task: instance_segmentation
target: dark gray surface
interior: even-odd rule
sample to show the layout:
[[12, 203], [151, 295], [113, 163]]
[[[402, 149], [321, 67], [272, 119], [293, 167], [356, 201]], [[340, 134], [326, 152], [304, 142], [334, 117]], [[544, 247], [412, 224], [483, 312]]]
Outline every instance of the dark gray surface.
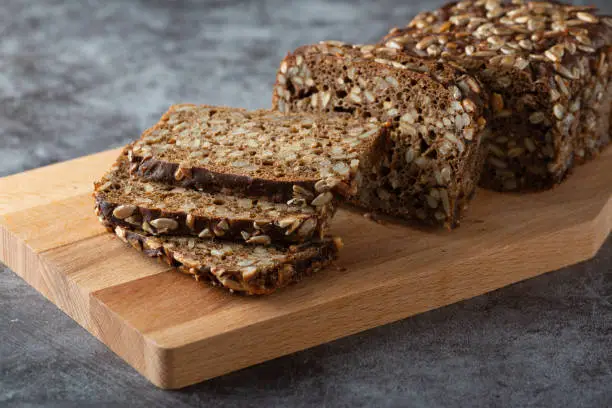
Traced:
[[[72, 406], [97, 405], [170, 406], [479, 406], [612, 406], [612, 238], [594, 260], [533, 279], [496, 292], [234, 373], [178, 392], [158, 390], [5, 267], [0, 267], [0, 406]], [[302, 44], [330, 38], [364, 43], [380, 37], [390, 25], [400, 25], [418, 10], [441, 2], [380, 1], [359, 3], [311, 1], [290, 5], [281, 0], [258, 2], [119, 1], [29, 1], [3, 0], [0, 4], [0, 176], [122, 145], [155, 121], [170, 103], [186, 101], [251, 107], [268, 107], [275, 68], [285, 52]], [[611, 2], [599, 1], [611, 13]]]

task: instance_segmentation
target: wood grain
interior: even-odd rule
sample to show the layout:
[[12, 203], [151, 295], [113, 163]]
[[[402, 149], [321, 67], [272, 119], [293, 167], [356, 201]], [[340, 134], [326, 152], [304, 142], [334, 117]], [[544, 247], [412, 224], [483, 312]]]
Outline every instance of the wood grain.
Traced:
[[346, 245], [336, 268], [330, 268], [298, 284], [267, 297], [240, 297], [207, 286], [137, 253], [104, 231], [93, 214], [91, 183], [108, 168], [119, 152], [115, 150], [0, 179], [0, 257], [10, 268], [159, 387], [177, 388], [477, 295], [593, 257], [607, 236], [612, 224], [612, 150], [608, 149], [600, 159], [581, 167], [562, 185], [548, 192], [520, 195], [480, 191], [460, 229], [453, 231], [424, 231], [398, 223], [376, 224], [351, 211], [339, 211], [333, 232], [343, 236]]

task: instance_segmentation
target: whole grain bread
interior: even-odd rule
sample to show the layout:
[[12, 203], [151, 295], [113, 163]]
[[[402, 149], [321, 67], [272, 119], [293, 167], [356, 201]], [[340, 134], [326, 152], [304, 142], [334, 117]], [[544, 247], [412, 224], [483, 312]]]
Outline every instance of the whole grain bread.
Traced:
[[480, 83], [464, 71], [452, 66], [400, 53], [395, 49], [373, 45], [355, 46], [335, 41], [327, 41], [319, 44], [304, 46], [287, 55], [280, 64], [273, 94], [273, 108], [283, 112], [344, 113], [369, 121], [380, 122], [391, 120], [390, 142], [381, 167], [369, 169], [364, 178], [363, 186], [352, 202], [367, 209], [418, 220], [436, 225], [443, 224], [452, 228], [458, 224], [462, 211], [475, 191], [486, 152], [481, 143], [485, 135], [488, 97]]
[[119, 238], [147, 256], [159, 258], [180, 271], [194, 276], [198, 280], [203, 279], [213, 284], [242, 294], [255, 295], [269, 294], [319, 270], [336, 258], [338, 250], [342, 245], [340, 240], [328, 238], [287, 247], [265, 246], [254, 246], [237, 243], [179, 236], [165, 236], [153, 237], [141, 231], [132, 231], [107, 221], [106, 224]]
[[328, 206], [325, 211], [321, 211], [322, 207], [304, 206], [270, 202], [264, 197], [242, 197], [220, 193], [211, 193], [177, 187], [153, 181], [148, 182], [130, 176], [127, 152], [125, 150], [108, 173], [95, 183], [94, 196], [96, 204], [96, 213], [116, 225], [129, 229], [142, 229], [152, 235], [191, 235], [203, 238], [217, 238], [268, 245], [272, 242], [281, 243], [297, 243], [324, 236], [333, 215], [334, 209]]
[[144, 180], [157, 181], [188, 188], [202, 189], [211, 193], [219, 192], [248, 196], [266, 196], [270, 201], [317, 207], [334, 206], [334, 196], [355, 196], [367, 174], [380, 167], [389, 143], [387, 125], [376, 122], [368, 122], [345, 115], [284, 114], [268, 110], [247, 111], [243, 109], [184, 104], [172, 106], [154, 127], [144, 132], [141, 138], [128, 149], [128, 157], [132, 164], [130, 171]]
[[575, 163], [581, 163], [595, 156], [610, 141], [610, 114], [612, 106], [612, 71], [610, 62], [612, 58], [612, 17], [599, 15], [595, 7], [544, 1], [533, 2], [485, 0], [448, 3], [437, 10], [420, 13], [405, 27], [392, 29], [381, 42], [384, 46], [418, 57], [445, 61], [462, 67], [482, 81], [491, 92], [492, 118], [491, 122], [492, 136], [487, 139], [489, 151], [481, 183], [484, 187], [506, 191], [537, 190], [550, 187], [561, 181]]

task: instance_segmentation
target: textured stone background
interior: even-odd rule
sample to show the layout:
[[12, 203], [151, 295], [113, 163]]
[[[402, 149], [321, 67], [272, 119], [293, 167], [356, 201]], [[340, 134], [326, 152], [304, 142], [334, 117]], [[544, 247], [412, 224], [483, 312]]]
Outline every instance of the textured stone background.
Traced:
[[[0, 266], [0, 406], [181, 406], [196, 405], [227, 406], [569, 406], [612, 407], [612, 238], [592, 261], [533, 279], [499, 291], [237, 372], [178, 392], [159, 391], [106, 348], [7, 269]], [[364, 43], [379, 38], [391, 25], [400, 25], [422, 8], [440, 5], [440, 1], [394, 1], [328, 2], [312, 0], [291, 4], [282, 0], [258, 1], [105, 1], [1, 0], [0, 5], [0, 176], [118, 146], [134, 138], [173, 102], [193, 102], [267, 108], [276, 65], [285, 52], [302, 44], [329, 38]], [[610, 0], [599, 0], [601, 7], [612, 13]]]

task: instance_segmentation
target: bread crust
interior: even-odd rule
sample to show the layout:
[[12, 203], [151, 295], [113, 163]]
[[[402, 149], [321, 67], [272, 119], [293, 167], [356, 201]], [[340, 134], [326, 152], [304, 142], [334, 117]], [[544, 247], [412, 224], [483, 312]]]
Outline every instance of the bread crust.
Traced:
[[612, 17], [599, 15], [593, 6], [576, 6], [555, 2], [531, 2], [519, 3], [488, 1], [463, 1], [448, 4], [436, 10], [420, 13], [405, 27], [392, 29], [381, 41], [381, 45], [396, 48], [407, 54], [426, 59], [439, 59], [459, 65], [481, 80], [490, 91], [493, 110], [491, 121], [492, 134], [487, 143], [489, 151], [480, 185], [499, 191], [527, 191], [547, 189], [561, 182], [573, 166], [594, 158], [610, 141], [610, 114], [612, 103], [612, 87], [610, 63], [612, 56]]

